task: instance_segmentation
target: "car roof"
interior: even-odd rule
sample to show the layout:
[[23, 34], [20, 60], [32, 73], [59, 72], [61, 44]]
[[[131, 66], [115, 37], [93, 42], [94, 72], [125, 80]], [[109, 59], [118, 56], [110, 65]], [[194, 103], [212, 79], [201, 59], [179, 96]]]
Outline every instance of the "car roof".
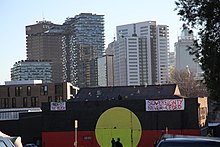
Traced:
[[14, 145], [9, 138], [1, 137], [0, 136], [0, 140], [4, 142], [7, 146], [12, 147], [14, 147]]
[[181, 142], [179, 141], [184, 142], [184, 141], [191, 142], [205, 142], [209, 141], [214, 142], [219, 142], [220, 144], [220, 139], [216, 138], [201, 137], [195, 137], [189, 138], [185, 137], [187, 138], [181, 137], [177, 138], [169, 138], [163, 139], [164, 141], [175, 142]]

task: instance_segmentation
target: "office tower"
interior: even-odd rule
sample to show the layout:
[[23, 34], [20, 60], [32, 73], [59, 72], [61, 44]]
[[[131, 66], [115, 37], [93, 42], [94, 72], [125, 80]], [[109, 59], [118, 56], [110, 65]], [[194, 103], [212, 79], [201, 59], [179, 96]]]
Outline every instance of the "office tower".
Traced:
[[52, 81], [52, 71], [51, 62], [49, 61], [27, 60], [23, 61], [23, 60], [15, 63], [11, 69], [11, 80], [14, 81], [34, 80], [42, 80], [44, 84], [45, 83], [51, 83]]
[[199, 63], [197, 63], [192, 59], [196, 57], [194, 55], [190, 55], [188, 50], [187, 49], [191, 46], [193, 45], [194, 38], [193, 34], [189, 34], [188, 29], [183, 29], [181, 33], [181, 36], [178, 37], [178, 42], [175, 43], [176, 57], [176, 69], [180, 71], [181, 70], [189, 70], [196, 74], [198, 74], [202, 72], [201, 67], [200, 69]]
[[175, 69], [176, 63], [176, 57], [175, 52], [168, 52], [168, 66], [169, 72], [174, 69]]
[[113, 42], [109, 44], [104, 55], [102, 56], [104, 57], [98, 58], [98, 85], [101, 86], [114, 86], [114, 61], [113, 48], [113, 44], [116, 42]]
[[99, 58], [98, 59], [98, 86], [107, 86], [107, 62], [105, 54], [103, 57]]
[[114, 59], [115, 57], [114, 69], [115, 67], [114, 76], [115, 80], [115, 85], [137, 85], [162, 83], [167, 83], [168, 73], [168, 68], [167, 55], [169, 48], [169, 33], [168, 26], [164, 25], [156, 25], [156, 21], [146, 21], [137, 23], [118, 26], [116, 27], [117, 33], [117, 40], [114, 48], [115, 50]]
[[106, 50], [106, 72], [107, 86], [114, 86], [114, 49], [115, 39], [113, 42], [109, 44]]
[[96, 86], [98, 85], [98, 71], [97, 58], [102, 57], [104, 49], [104, 15], [99, 15], [88, 13], [82, 13], [72, 18], [67, 18], [63, 26], [65, 29], [65, 35], [63, 38], [63, 45], [64, 57], [63, 61], [64, 65], [64, 80], [70, 82], [74, 85], [81, 87]]
[[27, 60], [50, 60], [52, 65], [52, 82], [63, 82], [63, 63], [62, 65], [63, 59], [62, 42], [63, 30], [60, 25], [54, 24], [48, 21], [43, 20], [45, 21], [40, 21], [33, 25], [26, 26], [26, 40], [27, 56]]

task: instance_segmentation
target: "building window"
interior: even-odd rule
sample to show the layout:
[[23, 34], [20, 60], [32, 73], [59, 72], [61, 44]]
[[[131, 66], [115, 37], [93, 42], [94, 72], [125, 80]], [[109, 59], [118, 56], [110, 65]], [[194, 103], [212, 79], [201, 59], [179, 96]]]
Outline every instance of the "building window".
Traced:
[[12, 108], [15, 108], [16, 106], [16, 98], [12, 98]]
[[47, 95], [48, 93], [48, 86], [46, 85], [42, 86], [41, 85], [41, 89], [40, 94], [43, 95]]
[[[1, 122], [3, 120], [18, 120], [19, 118], [19, 112], [1, 112], [0, 114], [0, 118]], [[2, 146], [1, 145], [1, 144], [0, 145], [1, 147], [4, 147]]]
[[9, 108], [9, 99], [7, 98], [2, 98], [1, 101], [1, 107], [4, 108]]
[[37, 97], [31, 97], [31, 107], [37, 107], [39, 102], [39, 98]]
[[55, 95], [63, 95], [62, 85], [55, 85]]
[[61, 96], [55, 96], [55, 102], [62, 102], [63, 101], [63, 97]]
[[22, 87], [20, 85], [19, 87], [15, 87], [15, 96], [21, 96], [22, 94]]
[[52, 96], [48, 96], [48, 102], [52, 102]]
[[31, 86], [27, 86], [27, 96], [31, 96]]
[[10, 87], [8, 87], [7, 92], [9, 98], [10, 96]]
[[24, 97], [23, 100], [23, 107], [27, 107], [27, 97]]

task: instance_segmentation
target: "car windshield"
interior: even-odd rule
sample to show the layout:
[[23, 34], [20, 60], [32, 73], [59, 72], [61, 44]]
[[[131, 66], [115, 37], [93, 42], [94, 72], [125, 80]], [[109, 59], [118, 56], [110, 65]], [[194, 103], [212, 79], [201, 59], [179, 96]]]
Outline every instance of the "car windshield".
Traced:
[[208, 142], [163, 142], [158, 146], [161, 147], [187, 147], [185, 146], [190, 147], [220, 147], [220, 142], [210, 142], [206, 141]]

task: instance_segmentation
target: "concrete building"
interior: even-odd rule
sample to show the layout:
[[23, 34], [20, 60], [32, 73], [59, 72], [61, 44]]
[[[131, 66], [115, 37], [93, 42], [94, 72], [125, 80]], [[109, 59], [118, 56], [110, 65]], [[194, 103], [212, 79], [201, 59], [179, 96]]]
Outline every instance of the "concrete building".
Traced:
[[192, 59], [196, 57], [194, 55], [189, 55], [189, 51], [187, 51], [188, 48], [193, 45], [194, 38], [193, 34], [189, 34], [187, 29], [184, 29], [182, 32], [181, 36], [178, 37], [178, 42], [175, 43], [176, 59], [176, 69], [179, 70], [189, 70], [194, 73], [197, 74], [201, 73], [202, 71], [199, 65], [199, 63], [197, 63]]
[[[63, 38], [63, 49], [65, 57], [63, 60], [64, 66], [64, 81], [68, 81], [80, 87], [93, 86], [98, 86], [98, 73], [97, 58], [102, 57], [104, 50], [104, 15], [99, 15], [88, 13], [82, 13], [72, 18], [67, 18], [63, 26], [65, 29], [65, 35]], [[85, 61], [88, 66], [85, 66]]]
[[168, 26], [164, 25], [157, 25], [156, 29], [157, 31], [157, 63], [157, 71], [158, 75], [157, 80], [158, 78], [158, 83], [167, 83], [168, 79], [168, 58], [169, 44], [169, 30]]
[[40, 21], [33, 25], [30, 25], [26, 26], [26, 40], [27, 60], [49, 60], [51, 61], [52, 69], [52, 82], [63, 82], [63, 59], [62, 42], [63, 30], [60, 25], [54, 24], [51, 22], [43, 20], [44, 21]]
[[167, 83], [168, 75], [168, 60], [167, 56], [169, 48], [169, 31], [168, 26], [164, 25], [156, 25], [156, 21], [147, 21], [143, 22], [135, 23], [125, 25], [117, 26], [117, 40], [114, 47], [115, 51], [114, 57], [115, 59], [114, 67], [115, 69], [114, 73], [115, 85], [125, 86], [130, 85], [139, 85], [150, 84], [163, 83]]
[[168, 52], [168, 68], [169, 74], [174, 68], [175, 70], [176, 64], [176, 57], [175, 52]]
[[106, 50], [106, 67], [107, 65], [106, 69], [107, 77], [106, 75], [107, 82], [107, 86], [114, 86], [114, 45], [115, 41], [113, 41], [113, 42], [109, 44]]
[[98, 86], [114, 86], [114, 52], [113, 54], [114, 50], [114, 46], [115, 42], [114, 40], [113, 42], [109, 44], [105, 51], [105, 54], [102, 56], [104, 57], [98, 58]]
[[98, 58], [98, 86], [107, 86], [107, 62], [106, 58], [108, 57], [104, 56], [100, 58]]
[[50, 61], [42, 60], [41, 61], [35, 60], [23, 60], [16, 62], [11, 69], [11, 80], [14, 81], [32, 80], [42, 80], [44, 84], [45, 83], [51, 83], [52, 81], [52, 66]]

